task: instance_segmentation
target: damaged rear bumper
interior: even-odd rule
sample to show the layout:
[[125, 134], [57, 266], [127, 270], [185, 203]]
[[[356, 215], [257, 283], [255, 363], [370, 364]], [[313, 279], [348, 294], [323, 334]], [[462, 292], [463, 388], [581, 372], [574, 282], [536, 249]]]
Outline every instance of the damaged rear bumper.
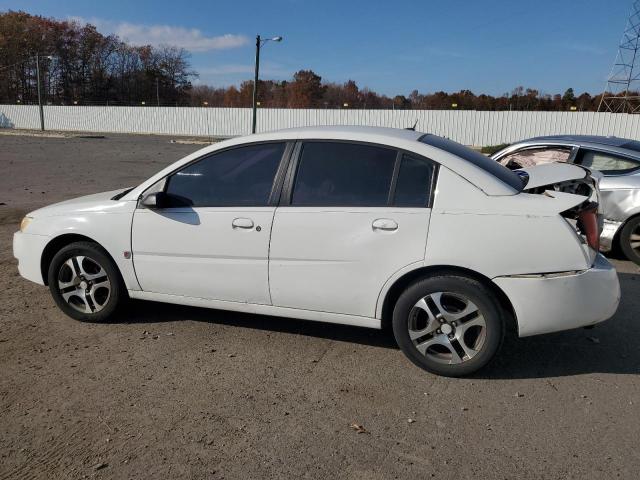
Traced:
[[565, 330], [592, 325], [608, 319], [616, 312], [620, 299], [620, 286], [615, 269], [602, 255], [598, 254], [592, 267], [584, 271], [545, 275], [527, 275], [498, 277], [493, 280], [508, 296], [514, 308], [517, 319], [519, 336], [522, 337]]

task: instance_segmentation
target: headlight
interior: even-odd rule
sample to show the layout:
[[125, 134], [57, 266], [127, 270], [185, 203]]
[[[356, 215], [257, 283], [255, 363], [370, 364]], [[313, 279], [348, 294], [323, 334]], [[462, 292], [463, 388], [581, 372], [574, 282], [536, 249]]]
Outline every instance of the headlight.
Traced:
[[22, 220], [20, 224], [20, 232], [24, 232], [27, 227], [31, 222], [34, 219], [31, 217], [25, 216]]

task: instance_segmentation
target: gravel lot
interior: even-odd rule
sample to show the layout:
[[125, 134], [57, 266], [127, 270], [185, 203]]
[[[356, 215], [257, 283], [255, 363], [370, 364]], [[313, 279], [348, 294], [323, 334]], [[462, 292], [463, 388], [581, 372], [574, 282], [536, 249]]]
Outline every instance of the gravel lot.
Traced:
[[[201, 145], [170, 143], [167, 137], [109, 135], [105, 139], [51, 138], [0, 135], [0, 374], [0, 479], [17, 478], [314, 478], [353, 479], [424, 478], [637, 478], [640, 465], [637, 444], [640, 427], [640, 270], [628, 261], [614, 260], [622, 282], [623, 300], [616, 317], [592, 330], [579, 330], [519, 340], [509, 338], [497, 362], [474, 378], [454, 380], [429, 375], [408, 363], [388, 333], [350, 327], [138, 302], [112, 324], [82, 324], [69, 319], [56, 308], [46, 289], [19, 278], [11, 249], [12, 236], [23, 213], [36, 207], [84, 194], [132, 185]], [[366, 431], [359, 434], [350, 424], [362, 425]]]

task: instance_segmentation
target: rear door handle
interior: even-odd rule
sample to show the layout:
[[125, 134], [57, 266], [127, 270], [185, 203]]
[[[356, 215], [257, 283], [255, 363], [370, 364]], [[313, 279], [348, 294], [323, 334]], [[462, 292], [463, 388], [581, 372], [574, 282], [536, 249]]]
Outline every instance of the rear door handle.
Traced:
[[390, 219], [380, 218], [382, 219], [377, 219], [373, 221], [372, 226], [373, 230], [388, 231], [394, 231], [398, 229], [398, 224], [394, 220]]
[[232, 222], [232, 228], [235, 229], [239, 228], [242, 229], [251, 229], [254, 227], [254, 223], [251, 219], [247, 218], [235, 218]]

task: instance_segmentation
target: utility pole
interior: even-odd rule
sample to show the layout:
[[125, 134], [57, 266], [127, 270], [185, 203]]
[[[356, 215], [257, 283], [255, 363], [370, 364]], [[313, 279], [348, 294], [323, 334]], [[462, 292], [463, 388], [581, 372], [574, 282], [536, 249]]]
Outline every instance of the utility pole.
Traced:
[[261, 38], [259, 34], [256, 38], [255, 68], [252, 101], [252, 133], [256, 133], [257, 113], [257, 88], [259, 73], [259, 62], [260, 56]]
[[39, 108], [40, 120], [41, 130], [43, 131], [45, 130], [44, 121], [43, 106], [42, 101], [41, 82], [41, 78], [39, 62], [39, 54], [36, 54], [36, 60], [37, 82], [37, 91]]
[[159, 95], [159, 80], [157, 76], [156, 78], [156, 92], [157, 102], [157, 106], [160, 106]]
[[269, 41], [281, 42], [283, 38], [282, 36], [277, 36], [272, 38], [268, 38], [263, 40], [260, 35], [256, 35], [256, 40], [255, 68], [252, 101], [252, 133], [256, 133], [257, 113], [257, 102], [258, 86], [259, 70], [260, 50], [263, 44]]

